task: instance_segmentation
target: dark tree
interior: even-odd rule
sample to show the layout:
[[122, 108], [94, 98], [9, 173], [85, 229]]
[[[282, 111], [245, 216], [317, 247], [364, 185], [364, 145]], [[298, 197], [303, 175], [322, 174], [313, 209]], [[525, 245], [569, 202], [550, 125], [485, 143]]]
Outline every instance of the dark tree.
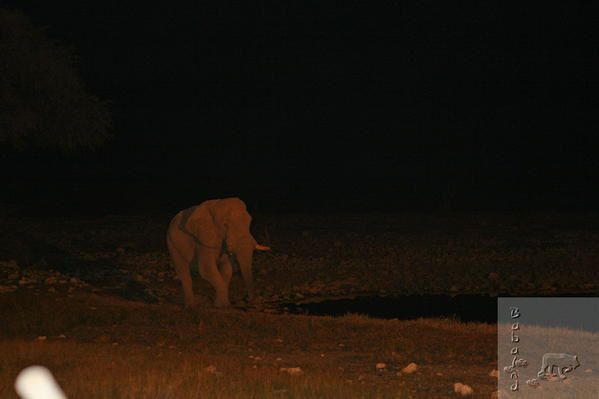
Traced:
[[102, 144], [110, 137], [111, 117], [106, 103], [87, 92], [76, 69], [74, 51], [54, 40], [47, 38], [44, 29], [33, 25], [29, 18], [19, 11], [0, 9], [0, 147], [10, 149], [43, 148], [67, 152], [94, 148]]

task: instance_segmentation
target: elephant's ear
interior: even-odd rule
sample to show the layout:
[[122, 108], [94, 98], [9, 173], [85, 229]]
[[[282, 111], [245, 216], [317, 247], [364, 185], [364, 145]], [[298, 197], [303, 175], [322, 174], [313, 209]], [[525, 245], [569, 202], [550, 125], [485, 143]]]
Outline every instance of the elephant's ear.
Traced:
[[219, 238], [218, 230], [215, 225], [211, 212], [211, 207], [205, 202], [196, 207], [186, 223], [185, 229], [194, 237], [197, 243], [205, 247], [220, 248], [221, 242]]

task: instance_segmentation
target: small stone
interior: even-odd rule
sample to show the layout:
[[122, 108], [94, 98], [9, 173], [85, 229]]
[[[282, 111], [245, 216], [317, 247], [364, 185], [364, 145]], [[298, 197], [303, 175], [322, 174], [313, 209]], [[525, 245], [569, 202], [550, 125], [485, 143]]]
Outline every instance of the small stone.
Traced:
[[17, 290], [19, 288], [15, 285], [0, 285], [0, 294], [12, 292]]
[[283, 367], [279, 369], [281, 372], [285, 372], [292, 376], [297, 376], [302, 375], [304, 374], [303, 370], [299, 367], [291, 367], [287, 368]]
[[417, 364], [412, 362], [401, 370], [403, 372], [401, 373], [410, 374], [415, 372], [419, 369], [418, 368]]
[[47, 336], [39, 336], [34, 340], [37, 341], [45, 341], [47, 340]]
[[47, 277], [44, 281], [44, 284], [47, 285], [51, 285], [56, 284], [57, 280], [57, 278], [53, 276], [49, 276], [51, 277]]
[[468, 396], [473, 394], [473, 390], [469, 385], [463, 384], [458, 382], [454, 384], [454, 392], [459, 394], [463, 396]]
[[205, 371], [212, 374], [216, 374], [217, 372], [217, 370], [215, 366], [213, 365], [211, 365], [204, 368], [204, 372]]
[[386, 369], [386, 364], [381, 362], [376, 364], [376, 370], [378, 371], [382, 371]]
[[499, 374], [497, 369], [494, 369], [490, 371], [489, 376], [495, 378], [499, 378]]

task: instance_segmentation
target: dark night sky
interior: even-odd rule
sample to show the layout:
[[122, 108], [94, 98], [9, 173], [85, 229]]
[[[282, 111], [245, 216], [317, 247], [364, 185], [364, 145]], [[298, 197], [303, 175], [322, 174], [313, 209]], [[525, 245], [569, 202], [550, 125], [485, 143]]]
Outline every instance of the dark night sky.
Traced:
[[12, 158], [19, 181], [26, 175], [28, 184], [12, 182], [14, 200], [27, 196], [49, 200], [67, 197], [77, 201], [93, 201], [99, 209], [181, 208], [211, 197], [238, 195], [260, 208], [324, 210], [340, 207], [363, 210], [386, 210], [396, 208], [593, 208], [599, 201], [596, 181], [599, 176], [597, 95], [598, 89], [597, 4], [578, 0], [552, 5], [514, 7], [495, 2], [478, 2], [465, 6], [451, 2], [427, 1], [346, 2], [341, 6], [305, 1], [249, 3], [239, 7], [225, 0], [216, 6], [131, 5], [127, 2], [97, 2], [95, 6], [75, 6], [52, 2], [4, 2], [25, 12], [36, 24], [46, 26], [48, 35], [73, 46], [80, 57], [80, 71], [90, 91], [112, 102], [116, 140], [93, 155], [62, 157], [49, 155]]

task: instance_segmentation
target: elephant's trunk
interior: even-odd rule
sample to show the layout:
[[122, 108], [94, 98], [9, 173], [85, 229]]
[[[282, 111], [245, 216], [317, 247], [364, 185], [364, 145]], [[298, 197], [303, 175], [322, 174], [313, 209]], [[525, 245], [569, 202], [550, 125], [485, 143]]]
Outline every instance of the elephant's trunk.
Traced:
[[253, 302], [255, 298], [255, 295], [253, 283], [252, 268], [253, 253], [253, 249], [254, 248], [250, 247], [246, 249], [238, 250], [235, 255], [237, 261], [244, 281], [247, 292], [249, 303]]

